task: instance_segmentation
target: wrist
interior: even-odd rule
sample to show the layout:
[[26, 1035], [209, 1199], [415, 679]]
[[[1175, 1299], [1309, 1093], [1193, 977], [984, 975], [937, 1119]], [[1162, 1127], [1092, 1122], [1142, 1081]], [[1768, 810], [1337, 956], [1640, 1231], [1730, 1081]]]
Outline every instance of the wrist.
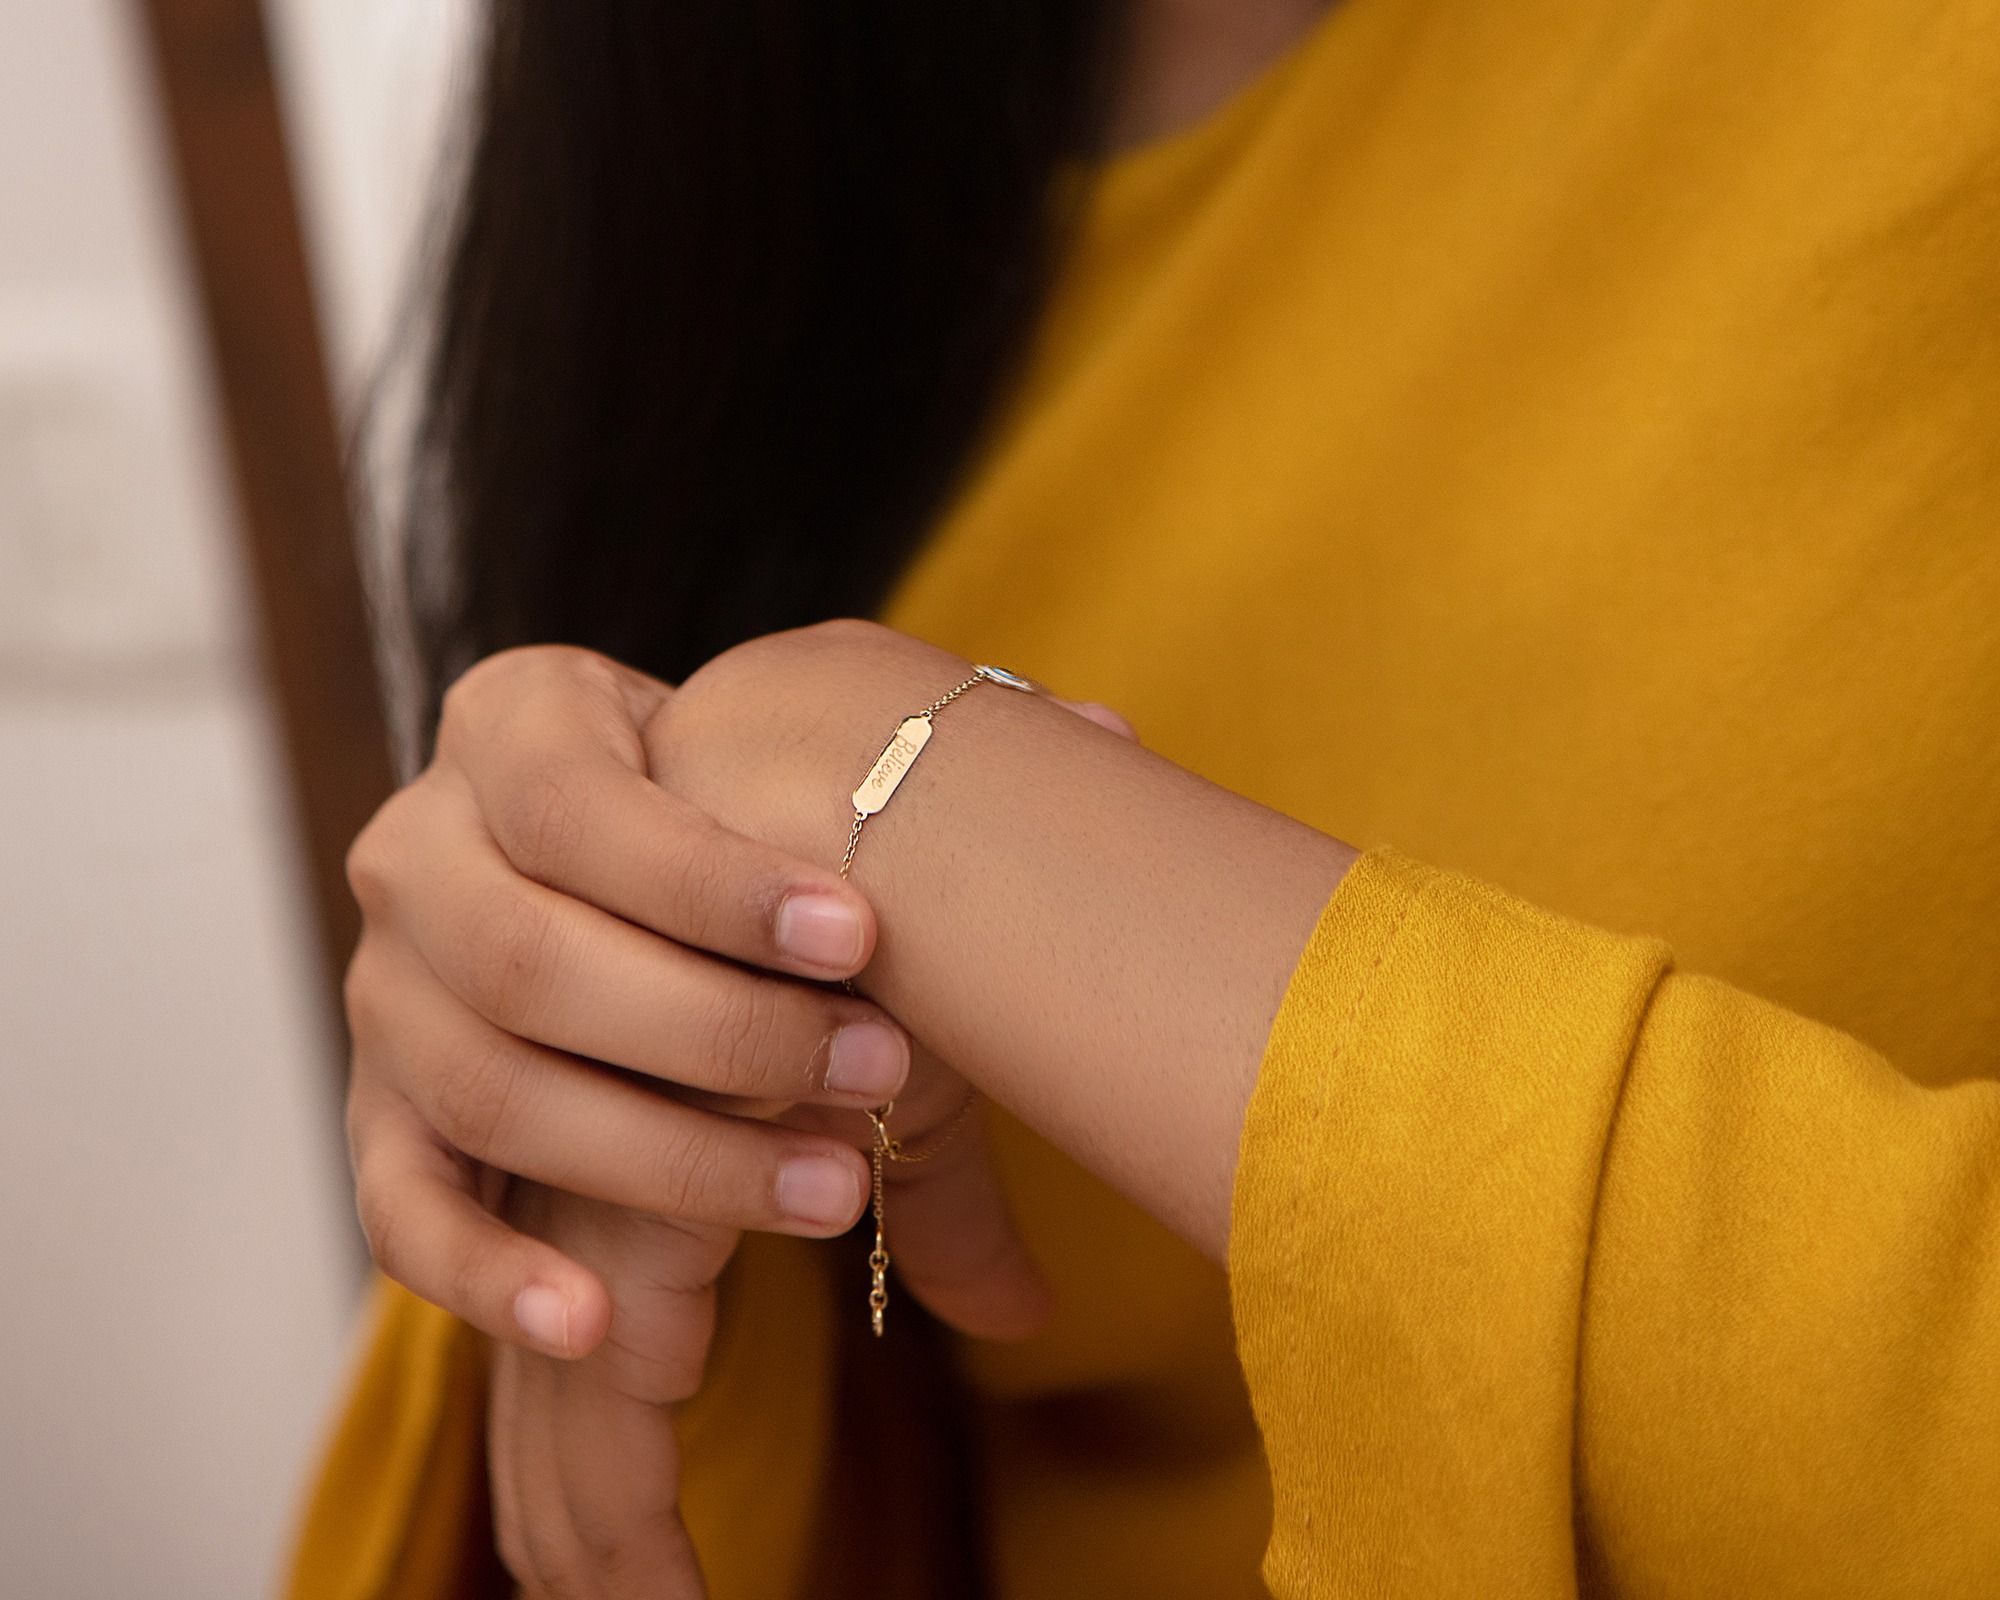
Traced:
[[723, 824], [829, 868], [839, 867], [853, 817], [852, 794], [898, 723], [964, 678], [967, 667], [955, 656], [871, 623], [841, 620], [753, 640], [719, 656], [689, 679], [648, 725], [646, 742], [654, 780], [676, 790]]
[[[878, 913], [876, 956], [860, 981], [866, 992], [995, 1101], [1219, 1260], [1224, 1247], [1238, 1136], [1269, 1029], [1293, 966], [1352, 853], [1346, 846], [1217, 787], [1042, 698], [980, 687], [938, 713], [934, 734], [887, 808], [871, 820], [851, 877]], [[838, 624], [752, 642], [703, 669], [663, 711], [655, 773], [726, 825], [828, 866], [838, 864], [855, 817], [851, 796], [899, 723], [962, 681], [971, 668], [959, 658], [866, 624]]]

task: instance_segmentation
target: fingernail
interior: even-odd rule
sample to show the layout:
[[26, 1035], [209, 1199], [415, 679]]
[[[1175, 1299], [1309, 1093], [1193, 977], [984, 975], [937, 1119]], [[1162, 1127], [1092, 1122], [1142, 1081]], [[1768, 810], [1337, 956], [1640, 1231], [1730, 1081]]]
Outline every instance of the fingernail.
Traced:
[[833, 1036], [823, 1082], [828, 1091], [869, 1096], [881, 1101], [891, 1099], [901, 1090], [909, 1069], [909, 1053], [905, 1039], [896, 1031], [878, 1022], [863, 1022], [843, 1027]]
[[1138, 742], [1138, 735], [1131, 723], [1121, 714], [1112, 708], [1096, 702], [1086, 702], [1075, 704], [1074, 709], [1087, 720], [1131, 742]]
[[553, 1288], [532, 1286], [521, 1291], [513, 1304], [516, 1323], [531, 1341], [554, 1355], [567, 1355], [569, 1348], [568, 1328], [569, 1308], [566, 1298]]
[[780, 951], [797, 961], [839, 971], [849, 971], [859, 964], [862, 954], [863, 932], [859, 916], [847, 902], [832, 895], [810, 894], [788, 898], [780, 908], [775, 928]]
[[861, 1197], [855, 1176], [845, 1163], [830, 1157], [806, 1157], [791, 1162], [780, 1170], [777, 1186], [779, 1206], [787, 1216], [812, 1225], [830, 1227], [847, 1225], [857, 1213]]

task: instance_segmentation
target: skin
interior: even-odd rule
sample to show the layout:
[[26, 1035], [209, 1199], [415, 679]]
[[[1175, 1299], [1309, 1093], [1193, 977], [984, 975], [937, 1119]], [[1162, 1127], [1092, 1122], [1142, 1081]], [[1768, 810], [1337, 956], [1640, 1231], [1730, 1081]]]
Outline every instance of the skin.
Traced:
[[[983, 684], [939, 714], [931, 744], [863, 838], [854, 873], [877, 914], [876, 952], [856, 984], [921, 1038], [907, 1091], [915, 1140], [957, 1115], [968, 1081], [1219, 1261], [1225, 1256], [1238, 1140], [1264, 1045], [1289, 975], [1323, 906], [1355, 857], [1352, 848], [1194, 776], [1063, 703]], [[679, 1465], [670, 1407], [693, 1393], [713, 1321], [715, 1284], [736, 1232], [514, 1183], [506, 1219], [599, 1274], [614, 1299], [609, 1338], [581, 1362], [504, 1349], [498, 1362], [490, 1430], [502, 1554], [530, 1594], [699, 1595], [699, 1567], [674, 1508]], [[798, 861], [836, 863], [846, 842], [847, 792], [897, 722], [968, 676], [967, 662], [871, 623], [841, 622], [755, 640], [718, 658], [653, 710], [640, 738], [662, 784], [739, 837], [776, 845]], [[1039, 1287], [1017, 1260], [982, 1145], [971, 1137], [945, 1144], [932, 1164], [951, 1176], [891, 1197], [892, 1241], [906, 1285], [933, 1305], [997, 1312], [991, 1283], [1018, 1279], [1004, 1304], [1025, 1304]]]
[[[936, 717], [933, 738], [889, 805], [867, 828], [854, 873], [875, 907], [883, 935], [858, 984], [977, 1087], [1217, 1261], [1226, 1255], [1238, 1138], [1263, 1051], [1287, 980], [1322, 909], [1355, 855], [1350, 847], [1208, 782], [1040, 698], [982, 684]], [[968, 676], [959, 658], [872, 624], [845, 621], [752, 641], [705, 666], [647, 727], [646, 746], [679, 792], [725, 823], [807, 859], [838, 859], [856, 766], [904, 716]]]
[[[513, 651], [475, 666], [447, 696], [435, 761], [365, 829], [349, 860], [365, 928], [346, 986], [355, 1049], [348, 1121], [362, 1222], [383, 1271], [495, 1337], [497, 1352], [489, 1439], [500, 1550], [528, 1596], [698, 1596], [700, 1569], [678, 1520], [672, 1407], [699, 1383], [719, 1274], [744, 1227], [824, 1238], [852, 1225], [865, 1201], [865, 1108], [895, 1097], [897, 1135], [917, 1143], [957, 1116], [968, 1086], [939, 1056], [1215, 1257], [1224, 1251], [1236, 1136], [1281, 984], [1349, 853], [1132, 748], [1114, 714], [978, 690], [869, 836], [852, 885], [835, 875], [852, 773], [899, 717], [939, 692], [937, 653], [856, 624], [745, 646], [676, 690], [584, 651]], [[933, 1162], [891, 1170], [891, 1241], [902, 1286], [958, 1328], [995, 1338], [1030, 1333], [1048, 1314], [1047, 1291], [1008, 1222], [975, 1119]], [[1135, 9], [1112, 146], [1168, 135], [1218, 106], [1297, 40], [1325, 9], [1317, 0], [1145, 0]], [[822, 650], [850, 692], [793, 726], [756, 724], [766, 691], [799, 711], [796, 651]], [[975, 928], [950, 925], [950, 884], [925, 878], [924, 861], [972, 870], [992, 913]], [[1035, 805], [987, 814], [1006, 775], [1033, 777]], [[1055, 822], [1085, 789], [1120, 803]], [[1104, 933], [1136, 927], [1179, 934], [1136, 946]], [[771, 809], [771, 796], [822, 791], [811, 808]], [[1003, 883], [1040, 884], [1039, 897], [990, 899]], [[1161, 1005], [1207, 1001], [1169, 1029]], [[858, 997], [827, 986], [860, 973]]]

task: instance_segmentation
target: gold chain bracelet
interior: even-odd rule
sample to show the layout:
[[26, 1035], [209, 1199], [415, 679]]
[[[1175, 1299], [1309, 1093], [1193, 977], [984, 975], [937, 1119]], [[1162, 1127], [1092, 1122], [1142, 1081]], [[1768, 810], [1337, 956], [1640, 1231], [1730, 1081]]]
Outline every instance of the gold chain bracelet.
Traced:
[[[971, 675], [899, 725], [852, 797], [854, 813], [848, 841], [838, 870], [843, 880], [849, 877], [867, 822], [884, 809], [930, 740], [936, 714], [984, 682], [1023, 692], [1038, 693], [1039, 685], [1019, 675], [990, 665], [977, 665]], [[922, 1153], [912, 1153], [890, 1134], [887, 1123], [894, 1110], [893, 1101], [867, 1113], [873, 1128], [871, 1200], [876, 1239], [868, 1261], [871, 1278], [869, 1298], [872, 1332], [881, 1338], [888, 1301], [887, 1276], [890, 1260], [886, 1244], [884, 1192], [885, 1163], [909, 1164], [929, 1160], [945, 1146], [973, 1111], [979, 1097], [973, 1092], [941, 1135]]]

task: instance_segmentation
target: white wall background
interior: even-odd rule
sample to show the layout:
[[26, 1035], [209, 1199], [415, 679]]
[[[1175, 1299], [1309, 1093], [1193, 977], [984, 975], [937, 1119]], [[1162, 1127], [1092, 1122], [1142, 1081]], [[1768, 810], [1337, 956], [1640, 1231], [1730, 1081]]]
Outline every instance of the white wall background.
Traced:
[[[358, 1278], [338, 1157], [327, 1029], [265, 706], [252, 664], [215, 424], [139, 45], [120, 0], [0, 0], [0, 1298], [0, 1597], [10, 1600], [231, 1600], [270, 1593], [305, 1471], [343, 1367]], [[388, 321], [460, 11], [445, 0], [283, 0], [273, 5], [341, 386], [355, 393]]]

